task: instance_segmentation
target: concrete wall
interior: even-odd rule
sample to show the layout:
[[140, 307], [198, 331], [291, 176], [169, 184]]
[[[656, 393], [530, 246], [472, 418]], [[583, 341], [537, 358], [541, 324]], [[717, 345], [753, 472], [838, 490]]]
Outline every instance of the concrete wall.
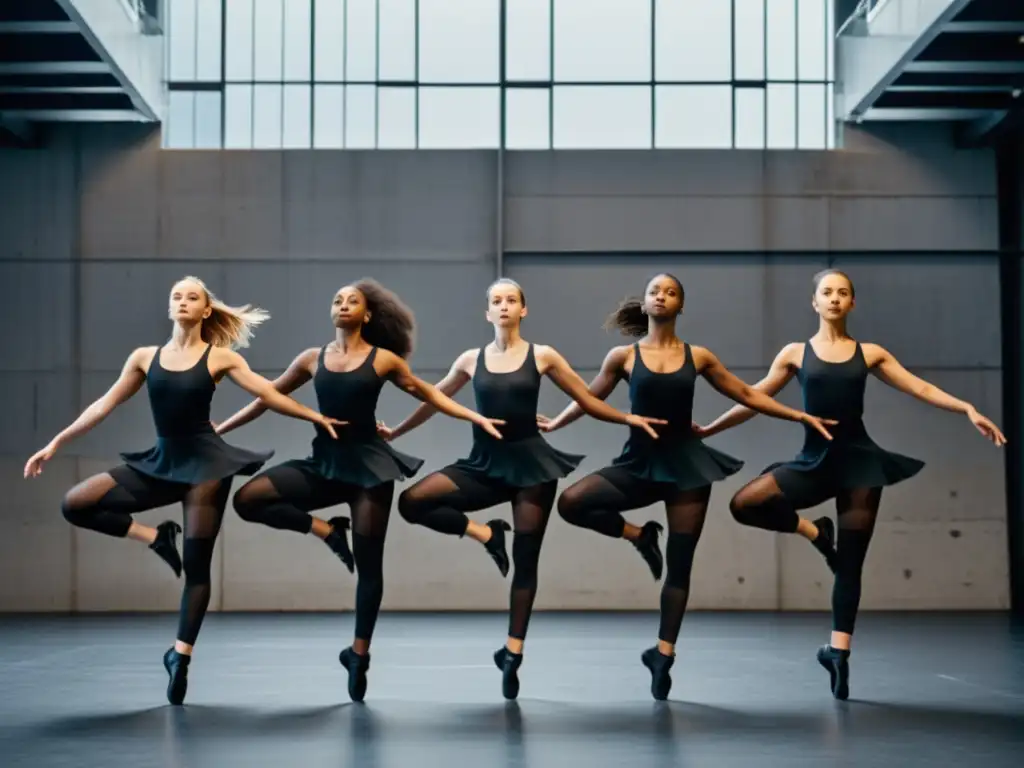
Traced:
[[[437, 380], [460, 350], [487, 342], [482, 292], [495, 273], [499, 229], [509, 250], [503, 270], [525, 284], [531, 307], [527, 337], [554, 344], [589, 378], [614, 340], [599, 329], [602, 315], [653, 271], [671, 267], [688, 285], [684, 336], [712, 348], [739, 376], [756, 380], [781, 344], [813, 333], [808, 277], [829, 258], [853, 272], [858, 289], [857, 335], [886, 344], [913, 370], [1000, 418], [998, 283], [995, 261], [980, 254], [996, 247], [995, 184], [988, 153], [953, 152], [938, 133], [900, 137], [851, 131], [845, 152], [512, 153], [502, 169], [489, 152], [161, 152], [157, 135], [132, 127], [89, 126], [55, 132], [45, 150], [0, 153], [0, 271], [6, 291], [0, 376], [5, 428], [0, 434], [0, 478], [9, 496], [0, 529], [0, 610], [174, 609], [180, 587], [145, 548], [70, 528], [58, 514], [59, 497], [75, 481], [112, 465], [119, 451], [147, 447], [154, 438], [146, 398], [140, 395], [55, 459], [35, 482], [20, 479], [24, 460], [111, 383], [131, 347], [166, 339], [165, 296], [175, 277], [197, 273], [229, 302], [255, 301], [274, 313], [247, 354], [254, 367], [272, 377], [301, 349], [329, 340], [328, 304], [336, 287], [369, 273], [398, 291], [416, 311], [422, 329], [413, 365], [426, 379]], [[886, 493], [882, 521], [869, 558], [863, 604], [867, 608], [996, 608], [1008, 603], [1002, 460], [963, 420], [871, 384], [868, 426], [881, 443], [929, 462], [921, 476]], [[748, 461], [740, 476], [718, 487], [695, 567], [692, 605], [697, 608], [826, 608], [830, 579], [807, 544], [737, 527], [725, 510], [729, 494], [766, 464], [796, 451], [800, 429], [758, 418], [713, 443]], [[216, 609], [336, 609], [353, 605], [352, 582], [322, 544], [242, 523], [229, 511], [214, 564]], [[385, 608], [501, 608], [508, 588], [476, 545], [407, 526], [395, 515], [387, 547]], [[541, 608], [644, 608], [657, 606], [657, 589], [631, 549], [553, 521], [542, 562]], [[425, 457], [429, 471], [466, 453], [469, 427], [438, 417], [400, 443], [403, 450]], [[231, 436], [238, 444], [275, 447], [278, 460], [306, 454], [311, 428], [270, 414]], [[585, 420], [551, 439], [557, 446], [590, 454], [576, 478], [614, 457], [625, 435], [616, 427]], [[379, 414], [392, 423], [408, 412], [414, 401], [388, 388]], [[214, 418], [223, 418], [248, 399], [229, 383], [215, 400]], [[696, 416], [708, 420], [729, 404], [702, 384]], [[546, 383], [542, 408], [553, 413], [565, 398]], [[180, 513], [166, 508], [141, 516], [151, 523]], [[662, 513], [652, 508], [635, 513], [637, 522]], [[974, 255], [940, 255], [951, 248]]]

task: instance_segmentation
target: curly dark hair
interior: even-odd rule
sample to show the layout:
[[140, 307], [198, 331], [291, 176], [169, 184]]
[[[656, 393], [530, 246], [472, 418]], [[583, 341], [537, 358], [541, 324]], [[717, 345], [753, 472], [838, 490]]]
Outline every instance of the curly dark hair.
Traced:
[[410, 308], [394, 293], [372, 278], [363, 278], [352, 284], [364, 297], [368, 310], [371, 314], [369, 321], [364, 324], [361, 331], [362, 337], [372, 345], [386, 349], [403, 358], [409, 358], [414, 348], [416, 328], [414, 315]]
[[[604, 330], [618, 330], [623, 336], [638, 337], [646, 336], [648, 329], [648, 317], [643, 311], [644, 297], [628, 297], [621, 302], [615, 311], [608, 315], [603, 325]], [[655, 278], [663, 276], [673, 280], [676, 284], [680, 293], [681, 302], [685, 300], [685, 291], [680, 279], [671, 273], [663, 272], [656, 274], [649, 279], [645, 285], [649, 285]]]
[[837, 275], [843, 277], [849, 285], [851, 297], [855, 297], [855, 290], [853, 282], [849, 276], [844, 272], [840, 270], [832, 268], [828, 268], [817, 272], [812, 279], [815, 294], [816, 293], [822, 280], [829, 275]]

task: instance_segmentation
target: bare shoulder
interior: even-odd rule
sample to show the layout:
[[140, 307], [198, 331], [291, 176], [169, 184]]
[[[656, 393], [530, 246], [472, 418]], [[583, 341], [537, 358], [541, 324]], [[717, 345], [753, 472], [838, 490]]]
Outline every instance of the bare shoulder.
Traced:
[[376, 370], [381, 373], [389, 373], [393, 371], [397, 368], [401, 368], [404, 363], [404, 359], [390, 350], [378, 347], [374, 362]]
[[773, 365], [794, 369], [799, 368], [802, 364], [806, 342], [792, 342], [785, 345], [776, 356]]
[[870, 368], [874, 367], [891, 356], [885, 348], [878, 344], [874, 343], [865, 342], [860, 344], [861, 349], [865, 360], [866, 365]]
[[561, 358], [561, 356], [553, 346], [542, 344], [533, 344], [535, 357], [538, 362], [549, 362]]
[[633, 352], [633, 345], [619, 345], [610, 349], [605, 358], [605, 367], [616, 367], [620, 368], [625, 366]]
[[211, 348], [209, 355], [209, 367], [213, 373], [218, 374], [239, 366], [247, 366], [247, 364], [242, 356], [236, 351], [228, 347], [223, 347], [215, 346]]
[[155, 357], [159, 352], [160, 347], [156, 345], [139, 347], [131, 352], [126, 360], [125, 367], [130, 368], [137, 369], [144, 373], [147, 372]]
[[452, 369], [460, 372], [467, 376], [471, 377], [474, 375], [480, 351], [478, 348], [472, 348], [464, 351], [458, 356], [453, 364]]

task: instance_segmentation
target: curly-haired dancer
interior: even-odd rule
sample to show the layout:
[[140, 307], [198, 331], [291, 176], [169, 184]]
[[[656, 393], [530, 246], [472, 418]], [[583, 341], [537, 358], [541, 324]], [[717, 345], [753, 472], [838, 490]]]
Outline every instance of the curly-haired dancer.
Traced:
[[[274, 453], [248, 451], [225, 443], [215, 432], [210, 420], [210, 405], [217, 384], [225, 375], [278, 413], [314, 422], [334, 438], [335, 422], [279, 393], [267, 380], [253, 372], [243, 358], [230, 348], [247, 346], [254, 327], [269, 317], [264, 311], [247, 306], [231, 308], [222, 302], [196, 277], [187, 277], [172, 286], [168, 311], [173, 324], [172, 338], [162, 346], [139, 347], [130, 354], [115, 384], [25, 464], [25, 477], [39, 476], [44, 463], [71, 440], [91, 430], [146, 384], [158, 438], [155, 446], [147, 451], [121, 454], [124, 464], [84, 480], [67, 493], [62, 504], [63, 516], [74, 525], [109, 535], [144, 542], [179, 575], [185, 572], [176, 643], [163, 655], [169, 677], [167, 697], [172, 704], [182, 704], [186, 693], [189, 661], [211, 596], [210, 567], [233, 475], [252, 475]], [[132, 514], [181, 501], [184, 509], [184, 555], [178, 554], [176, 538], [182, 527], [169, 520], [154, 528], [133, 521]]]
[[[666, 554], [668, 568], [661, 594], [661, 616], [657, 645], [646, 650], [640, 658], [652, 675], [651, 690], [655, 699], [667, 699], [671, 686], [670, 670], [675, 660], [675, 646], [687, 605], [692, 564], [703, 526], [713, 483], [739, 471], [743, 462], [705, 445], [691, 430], [693, 398], [697, 376], [703, 376], [715, 389], [735, 401], [777, 418], [803, 422], [827, 439], [829, 434], [822, 420], [780, 404], [737, 379], [707, 348], [689, 345], [676, 336], [675, 325], [684, 305], [684, 290], [680, 279], [664, 272], [649, 280], [643, 297], [625, 300], [605, 324], [639, 340], [634, 344], [612, 348], [589, 389], [593, 395], [605, 400], [622, 378], [628, 380], [631, 409], [667, 420], [669, 426], [660, 429], [657, 444], [642, 430], [633, 429], [621, 453], [612, 464], [585, 477], [564, 491], [558, 499], [559, 514], [567, 521], [606, 536], [630, 541], [651, 569], [654, 579], [661, 579], [664, 562], [658, 540], [662, 525], [652, 521], [640, 527], [627, 523], [621, 513], [660, 502], [665, 504], [669, 530]], [[801, 522], [801, 530], [827, 560], [832, 557], [834, 537], [830, 519]], [[574, 402], [553, 420], [541, 419], [542, 428], [550, 432], [570, 424], [584, 413]]]
[[[461, 406], [412, 374], [405, 360], [412, 352], [415, 327], [413, 314], [396, 295], [369, 278], [340, 289], [333, 298], [330, 311], [336, 339], [323, 347], [304, 350], [272, 385], [282, 393], [291, 393], [312, 379], [320, 411], [345, 423], [336, 441], [319, 429], [309, 458], [284, 462], [254, 477], [234, 495], [235, 509], [243, 520], [321, 538], [351, 571], [358, 567], [354, 641], [338, 657], [349, 674], [348, 692], [353, 700], [361, 701], [365, 695], [370, 658], [369, 649], [383, 594], [383, 553], [396, 480], [415, 475], [423, 461], [397, 452], [377, 434], [375, 412], [379, 395], [386, 380], [450, 416], [473, 422], [493, 438], [501, 439], [493, 421]], [[258, 399], [218, 426], [221, 435], [247, 423], [264, 413], [267, 406]], [[313, 511], [345, 503], [351, 506], [354, 556], [345, 537], [350, 520], [340, 516], [325, 520], [309, 514]]]

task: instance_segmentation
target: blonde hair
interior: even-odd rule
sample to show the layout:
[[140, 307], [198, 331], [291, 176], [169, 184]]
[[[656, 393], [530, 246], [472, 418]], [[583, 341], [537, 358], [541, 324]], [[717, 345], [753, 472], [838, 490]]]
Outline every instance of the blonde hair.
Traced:
[[247, 347], [252, 339], [255, 327], [269, 319], [271, 315], [263, 309], [247, 304], [235, 307], [227, 305], [216, 296], [200, 278], [190, 275], [182, 278], [179, 282], [190, 281], [200, 286], [207, 298], [211, 311], [211, 315], [202, 321], [201, 338], [212, 346], [236, 349]]

